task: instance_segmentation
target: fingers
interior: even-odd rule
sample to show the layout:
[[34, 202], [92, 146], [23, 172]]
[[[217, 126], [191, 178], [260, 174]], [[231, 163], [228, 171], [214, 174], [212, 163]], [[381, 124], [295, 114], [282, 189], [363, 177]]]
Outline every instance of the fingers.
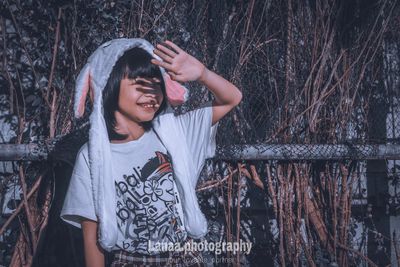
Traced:
[[151, 62], [152, 63], [156, 65], [160, 66], [168, 70], [172, 70], [172, 65], [166, 62], [161, 61], [154, 59], [152, 59]]
[[179, 81], [181, 78], [176, 67], [178, 66], [173, 67], [174, 59], [179, 56], [180, 53], [184, 55], [184, 51], [172, 42], [168, 40], [164, 42], [166, 43], [156, 45], [156, 49], [154, 49], [154, 54], [155, 54], [160, 57], [163, 61], [152, 59], [151, 62], [156, 65], [157, 65], [166, 69], [171, 78], [171, 79]]
[[171, 47], [176, 51], [179, 53], [183, 52], [183, 50], [177, 46], [177, 45], [172, 42], [168, 40], [165, 42], [165, 43], [169, 45]]
[[159, 43], [156, 47], [167, 55], [173, 58], [178, 55], [176, 54], [178, 53], [176, 53], [170, 49], [160, 44]]
[[161, 51], [157, 49], [155, 49], [154, 52], [154, 54], [158, 55], [161, 58], [166, 62], [168, 63], [172, 63], [173, 59], [171, 56], [169, 56]]

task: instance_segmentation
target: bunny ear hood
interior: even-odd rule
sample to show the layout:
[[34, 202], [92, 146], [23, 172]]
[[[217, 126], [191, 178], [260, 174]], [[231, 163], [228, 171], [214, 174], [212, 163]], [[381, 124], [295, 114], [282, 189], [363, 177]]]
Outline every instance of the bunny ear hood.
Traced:
[[[90, 57], [77, 78], [75, 92], [74, 113], [76, 118], [80, 117], [84, 114], [86, 97], [89, 92], [92, 94], [93, 108], [90, 118], [89, 140], [88, 144], [89, 150], [89, 156], [90, 174], [92, 183], [93, 197], [95, 212], [99, 222], [98, 240], [101, 246], [107, 251], [111, 251], [117, 241], [117, 234], [118, 232], [115, 206], [115, 189], [112, 177], [111, 150], [105, 122], [103, 115], [102, 94], [114, 66], [119, 58], [128, 50], [135, 47], [141, 47], [156, 58], [159, 59], [153, 52], [154, 47], [146, 40], [136, 38], [132, 39], [128, 39], [123, 38], [109, 41], [101, 45]], [[171, 80], [163, 68], [160, 68], [164, 78], [167, 96], [167, 107], [181, 104], [186, 101], [188, 97], [188, 93], [187, 89], [178, 83]]]
[[[86, 98], [90, 88], [92, 91], [94, 99], [94, 106], [101, 97], [101, 93], [105, 87], [112, 70], [118, 59], [128, 50], [135, 47], [141, 47], [155, 58], [159, 60], [161, 59], [153, 53], [154, 48], [152, 44], [143, 39], [137, 38], [126, 39], [125, 37], [120, 39], [114, 39], [102, 44], [89, 58], [76, 80], [75, 92], [74, 113], [76, 118], [80, 117], [84, 114]], [[173, 81], [162, 67], [160, 67], [165, 82], [167, 97], [167, 105], [172, 106], [176, 106], [184, 103], [188, 98], [188, 90], [183, 86], [177, 82]]]

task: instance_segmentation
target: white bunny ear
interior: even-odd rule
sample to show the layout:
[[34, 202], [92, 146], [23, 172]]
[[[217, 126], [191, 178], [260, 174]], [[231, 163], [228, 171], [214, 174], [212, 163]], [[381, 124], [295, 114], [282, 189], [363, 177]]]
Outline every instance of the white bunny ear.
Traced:
[[172, 106], [177, 106], [183, 104], [188, 98], [188, 90], [184, 86], [177, 82], [172, 80], [169, 75], [165, 72], [164, 71], [164, 76], [163, 74], [165, 84], [168, 101], [171, 105]]
[[[75, 94], [74, 113], [76, 118], [80, 118], [84, 114], [85, 108], [86, 97], [89, 91], [90, 87], [91, 80], [90, 73], [90, 68], [88, 62], [83, 68], [77, 78], [75, 88]], [[93, 96], [90, 97], [93, 99]]]

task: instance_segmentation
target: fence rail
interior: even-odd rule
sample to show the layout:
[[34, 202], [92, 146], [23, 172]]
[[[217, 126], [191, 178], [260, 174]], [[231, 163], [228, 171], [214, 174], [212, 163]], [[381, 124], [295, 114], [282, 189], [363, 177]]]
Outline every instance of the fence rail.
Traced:
[[[228, 160], [330, 160], [353, 159], [367, 160], [380, 159], [400, 159], [400, 145], [394, 144], [351, 145], [345, 144], [340, 145], [334, 144], [315, 144], [311, 145], [297, 144], [261, 144], [257, 145], [234, 145], [219, 147], [217, 149], [215, 159]], [[46, 160], [56, 146], [53, 144], [38, 144], [33, 143], [29, 144], [0, 144], [0, 161], [35, 161]]]

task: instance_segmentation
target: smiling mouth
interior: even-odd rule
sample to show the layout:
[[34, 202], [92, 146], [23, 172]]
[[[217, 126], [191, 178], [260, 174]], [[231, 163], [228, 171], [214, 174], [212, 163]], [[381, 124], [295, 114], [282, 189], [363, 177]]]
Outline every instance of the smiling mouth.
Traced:
[[141, 108], [147, 111], [154, 111], [158, 109], [160, 105], [158, 104], [150, 104], [144, 103], [146, 104], [139, 104], [140, 107], [143, 107]]
[[147, 108], [158, 108], [159, 106], [159, 104], [148, 104], [144, 103], [146, 104], [138, 104], [141, 106]]

